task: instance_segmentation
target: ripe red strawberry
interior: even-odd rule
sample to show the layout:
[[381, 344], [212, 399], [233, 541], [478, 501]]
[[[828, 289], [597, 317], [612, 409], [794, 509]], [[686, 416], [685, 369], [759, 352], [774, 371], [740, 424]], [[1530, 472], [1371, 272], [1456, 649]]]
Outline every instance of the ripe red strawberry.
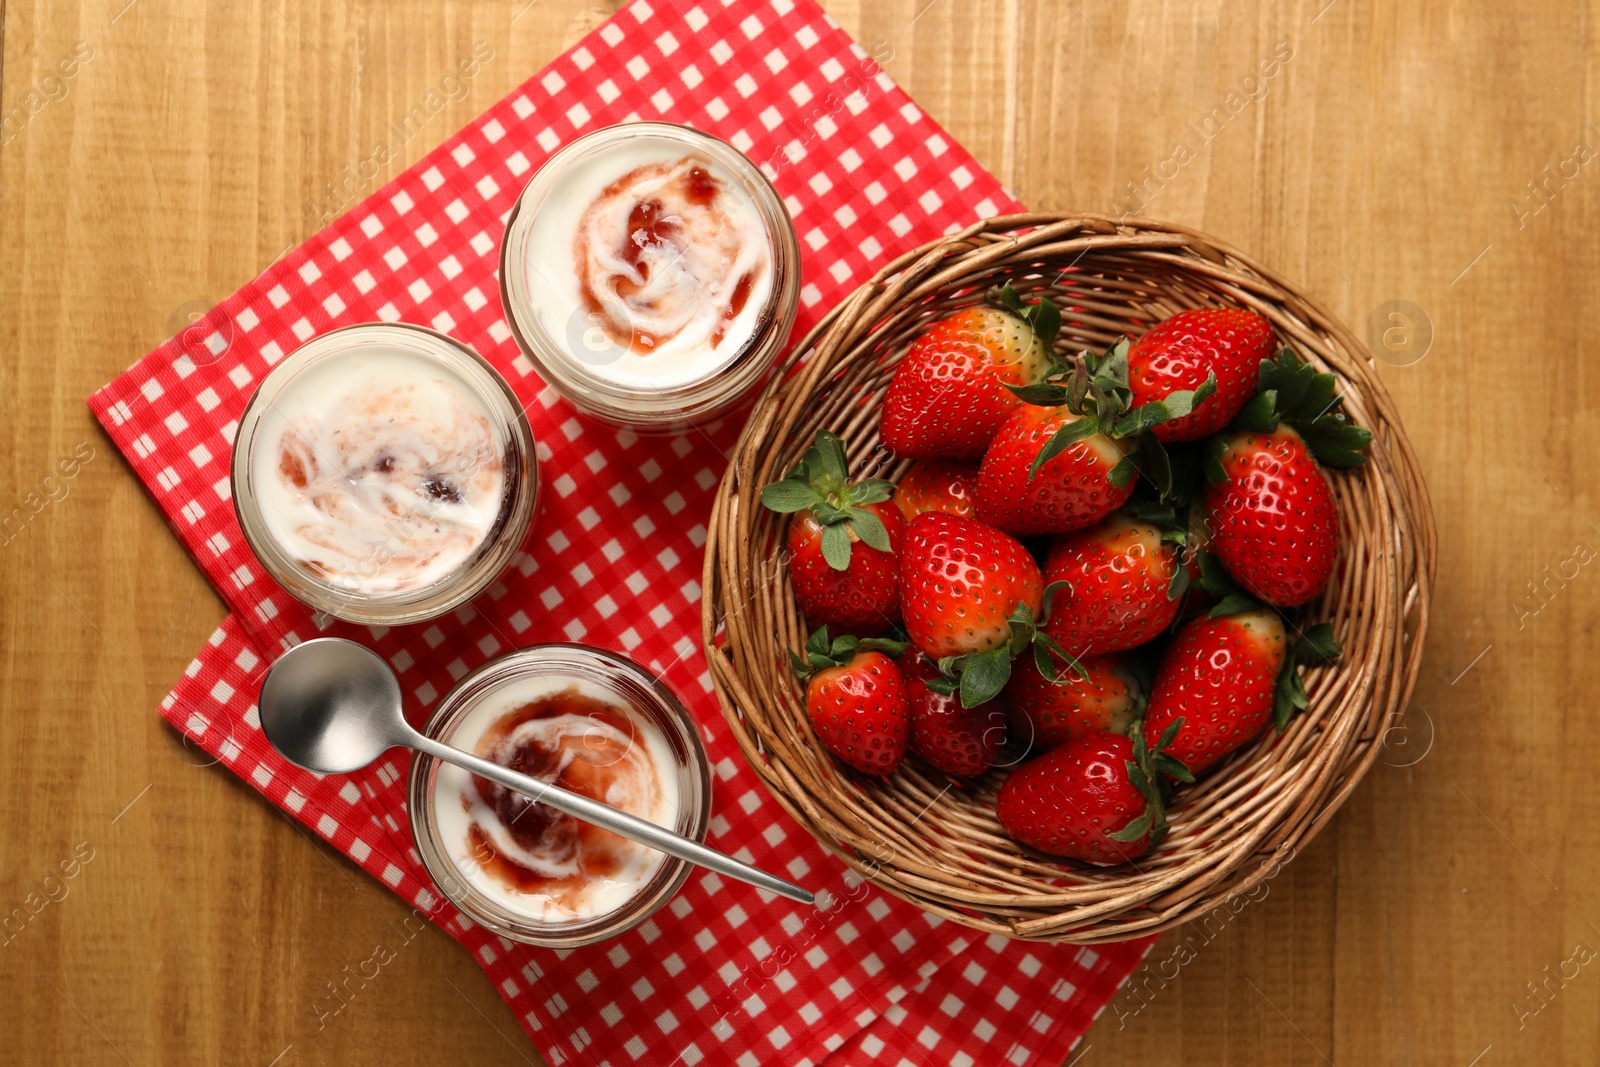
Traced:
[[855, 545], [845, 570], [836, 570], [827, 559], [822, 541], [827, 528], [809, 512], [801, 512], [792, 517], [787, 537], [791, 582], [805, 615], [811, 623], [869, 636], [886, 632], [898, 620], [898, 558], [906, 525], [898, 510], [888, 503], [869, 503], [860, 508], [878, 517], [888, 537], [889, 551], [879, 551], [866, 544]]
[[1152, 639], [1173, 622], [1182, 601], [1170, 595], [1179, 559], [1177, 547], [1163, 541], [1161, 529], [1121, 511], [1089, 529], [1061, 535], [1052, 544], [1044, 569], [1045, 583], [1068, 582], [1055, 593], [1049, 618], [1041, 628], [1070, 655], [1078, 656], [1131, 649]]
[[1007, 415], [1021, 402], [1004, 385], [1027, 385], [1040, 380], [1049, 370], [1051, 349], [1059, 324], [1059, 315], [1047, 299], [1024, 310], [1014, 292], [1006, 300], [1012, 312], [985, 306], [966, 308], [934, 324], [916, 340], [898, 366], [883, 401], [880, 432], [883, 443], [899, 455], [980, 458], [992, 436]]
[[976, 500], [978, 518], [1004, 531], [1021, 536], [1069, 531], [1092, 525], [1125, 503], [1133, 491], [1134, 477], [1128, 477], [1120, 487], [1108, 477], [1128, 452], [1128, 444], [1095, 432], [1076, 440], [1034, 469], [1036, 458], [1062, 427], [1082, 420], [1065, 407], [1044, 407], [1026, 404], [1017, 408], [998, 429], [982, 461]]
[[1149, 751], [1144, 743], [1116, 733], [1102, 732], [1068, 741], [1015, 771], [1002, 786], [996, 800], [997, 816], [1006, 833], [1015, 840], [1049, 854], [1105, 865], [1134, 861], [1165, 835], [1166, 826], [1157, 770], [1169, 773], [1183, 769]]
[[943, 692], [929, 687], [928, 682], [941, 678], [937, 667], [923, 656], [913, 653], [915, 658], [906, 663], [902, 672], [907, 690], [910, 713], [910, 749], [940, 771], [954, 775], [973, 776], [981, 774], [993, 765], [1005, 735], [1005, 717], [998, 703], [993, 701], [971, 708], [963, 707], [956, 692]]
[[1010, 620], [1020, 604], [1034, 618], [1040, 610], [1043, 588], [1038, 566], [1023, 546], [1013, 538], [978, 521], [939, 513], [919, 515], [909, 526], [901, 554], [900, 585], [905, 626], [913, 644], [932, 659], [986, 652], [1007, 646], [1013, 636]]
[[1189, 413], [1152, 427], [1153, 436], [1164, 442], [1194, 441], [1218, 431], [1234, 419], [1255, 394], [1261, 361], [1273, 358], [1275, 342], [1271, 321], [1253, 311], [1237, 308], [1206, 308], [1184, 311], [1165, 319], [1133, 342], [1127, 353], [1128, 381], [1135, 405], [1164, 400], [1174, 391], [1198, 389], [1210, 374], [1216, 375], [1216, 393], [1197, 403]]
[[760, 497], [767, 509], [793, 515], [787, 533], [790, 575], [795, 594], [810, 623], [864, 635], [882, 634], [898, 621], [898, 559], [905, 523], [898, 508], [887, 502], [894, 488], [889, 482], [872, 478], [850, 485], [842, 441], [829, 431], [819, 431], [813, 446], [785, 479], [765, 486]]
[[1275, 611], [1259, 610], [1242, 614], [1199, 618], [1182, 627], [1164, 654], [1157, 671], [1143, 725], [1143, 735], [1148, 744], [1181, 718], [1181, 724], [1167, 751], [1196, 775], [1255, 738], [1272, 722], [1287, 651], [1283, 624]]
[[1342, 412], [1334, 376], [1316, 372], [1285, 347], [1275, 361], [1261, 364], [1258, 392], [1235, 420], [1232, 435], [1211, 439], [1206, 454], [1206, 523], [1215, 555], [1251, 595], [1281, 607], [1308, 603], [1324, 590], [1336, 565], [1339, 540], [1339, 519], [1329, 482], [1322, 468], [1349, 469], [1365, 463], [1370, 431], [1350, 424]]
[[1227, 569], [1251, 594], [1270, 604], [1286, 608], [1307, 603], [1324, 591], [1338, 558], [1339, 519], [1328, 478], [1312, 456], [1300, 434], [1286, 424], [1269, 433], [1237, 432], [1224, 440], [1217, 458], [1225, 480], [1208, 486], [1204, 496], [1213, 551]]
[[974, 515], [974, 498], [978, 477], [978, 464], [966, 461], [928, 457], [913, 464], [896, 487], [893, 499], [908, 523], [923, 512], [935, 511], [970, 518]]
[[1089, 656], [1078, 660], [1079, 671], [1057, 662], [1054, 682], [1026, 664], [1015, 670], [1000, 698], [1010, 707], [1025, 738], [1031, 739], [1035, 750], [1047, 749], [1077, 738], [1103, 731], [1125, 733], [1134, 720], [1138, 697], [1130, 675], [1117, 656]]
[[899, 669], [893, 660], [877, 648], [904, 649], [898, 642], [857, 641], [853, 636], [843, 636], [829, 643], [826, 626], [814, 632], [806, 645], [807, 658], [794, 657], [798, 672], [809, 675], [805, 693], [807, 713], [820, 742], [832, 753], [857, 770], [874, 775], [889, 775], [897, 768], [906, 751], [910, 722], [907, 695]]

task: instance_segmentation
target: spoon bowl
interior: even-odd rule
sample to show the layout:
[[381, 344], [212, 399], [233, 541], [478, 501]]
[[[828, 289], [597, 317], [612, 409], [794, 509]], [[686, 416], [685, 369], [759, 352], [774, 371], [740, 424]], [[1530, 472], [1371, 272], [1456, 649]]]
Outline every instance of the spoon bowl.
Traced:
[[348, 773], [369, 765], [391, 747], [408, 743], [392, 729], [403, 699], [395, 674], [376, 653], [354, 642], [329, 637], [304, 642], [280, 657], [268, 671], [262, 685], [258, 707], [262, 730], [273, 747], [293, 764], [317, 773]]

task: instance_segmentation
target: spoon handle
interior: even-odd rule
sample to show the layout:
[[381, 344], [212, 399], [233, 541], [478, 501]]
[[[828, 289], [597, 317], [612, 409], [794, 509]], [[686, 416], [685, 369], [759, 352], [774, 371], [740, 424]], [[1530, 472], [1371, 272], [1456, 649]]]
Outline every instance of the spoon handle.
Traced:
[[521, 774], [418, 733], [410, 742], [417, 749], [519, 793], [525, 794], [556, 810], [663, 853], [804, 904], [814, 904], [814, 895], [801, 887], [639, 817], [552, 784]]

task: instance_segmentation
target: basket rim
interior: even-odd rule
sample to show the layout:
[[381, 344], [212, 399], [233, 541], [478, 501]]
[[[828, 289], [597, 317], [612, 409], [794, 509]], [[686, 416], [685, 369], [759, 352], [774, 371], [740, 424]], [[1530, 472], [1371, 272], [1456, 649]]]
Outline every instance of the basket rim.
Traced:
[[[1415, 684], [1428, 625], [1437, 549], [1432, 509], [1414, 452], [1366, 345], [1315, 300], [1225, 242], [1180, 224], [1086, 213], [1029, 212], [989, 218], [894, 257], [824, 315], [789, 351], [753, 406], [732, 453], [708, 519], [702, 587], [702, 636], [717, 700], [746, 761], [785, 811], [842, 861], [879, 887], [932, 913], [978, 930], [1028, 940], [1097, 943], [1153, 933], [1182, 924], [1259, 885], [1322, 829], [1375, 762], [1384, 733], [1399, 720]], [[1268, 315], [1282, 338], [1338, 376], [1375, 439], [1363, 474], [1334, 486], [1343, 527], [1360, 532], [1361, 558], [1343, 561], [1371, 596], [1330, 605], [1336, 627], [1360, 625], [1362, 661], [1314, 670], [1307, 678], [1316, 708], [1325, 700], [1337, 715], [1299, 717], [1273, 744], [1253, 743], [1194, 788], [1236, 805], [1216, 827], [1201, 827], [1149, 855], [1177, 857], [1146, 870], [1088, 869], [1026, 850], [982, 827], [965, 824], [960, 853], [990, 854], [981, 886], [935, 855], [925, 861], [902, 850], [952, 817], [939, 805], [935, 824], [923, 820], [950, 791], [949, 782], [907, 826], [888, 820], [934, 790], [943, 776], [910, 760], [887, 782], [869, 782], [840, 770], [804, 727], [784, 731], [764, 721], [769, 703], [782, 714], [784, 694], [760, 692], [748, 677], [757, 648], [744, 646], [745, 598], [728, 610], [736, 587], [772, 624], [767, 641], [797, 647], [804, 636], [781, 570], [752, 585], [759, 528], [773, 524], [751, 500], [822, 423], [812, 410], [848, 397], [866, 371], [898, 357], [889, 341], [912, 311], [956, 293], [972, 294], [994, 273], [1069, 257], [1054, 285], [1083, 263], [1101, 270], [1163, 272], [1199, 287], [1184, 299], [1239, 303]], [[865, 402], [836, 430], [849, 441], [876, 439], [877, 408]], [[1149, 288], [1165, 302], [1169, 292], [1100, 275], [1096, 280], [1125, 288]], [[1274, 750], [1291, 756], [1274, 775]], [[788, 616], [772, 606], [787, 598]], [[1046, 870], [1065, 883], [1050, 885]]]

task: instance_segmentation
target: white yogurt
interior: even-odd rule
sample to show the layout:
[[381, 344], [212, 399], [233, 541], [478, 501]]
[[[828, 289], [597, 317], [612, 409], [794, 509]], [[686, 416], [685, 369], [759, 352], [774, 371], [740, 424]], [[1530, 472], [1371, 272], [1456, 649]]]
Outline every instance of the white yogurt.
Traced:
[[449, 369], [412, 352], [376, 346], [323, 358], [292, 378], [262, 415], [251, 458], [253, 485], [263, 523], [286, 555], [333, 587], [366, 595], [394, 593], [426, 586], [461, 565], [492, 532], [503, 506], [506, 445], [496, 435], [488, 409], [470, 386]]
[[754, 201], [727, 168], [678, 140], [646, 135], [624, 140], [575, 163], [557, 176], [529, 226], [525, 268], [529, 295], [545, 331], [559, 342], [564, 338], [570, 357], [599, 378], [643, 390], [670, 388], [706, 378], [732, 361], [754, 337], [773, 286], [773, 263], [769, 235]]
[[[595, 829], [512, 794], [503, 794], [528, 807], [514, 816], [523, 836], [517, 837], [468, 771], [441, 763], [434, 784], [434, 806], [440, 838], [455, 869], [478, 890], [511, 912], [543, 924], [588, 920], [620, 909], [651, 881], [665, 859], [662, 853]], [[466, 714], [449, 738], [450, 744], [512, 767], [517, 750], [531, 745], [549, 756], [548, 765], [533, 773], [543, 781], [559, 781], [610, 805], [669, 828], [676, 824], [679, 802], [677, 762], [661, 730], [622, 704], [610, 690], [580, 678], [544, 676], [520, 680], [493, 692]], [[583, 714], [562, 713], [522, 722], [507, 732], [500, 724], [537, 704], [543, 712], [558, 711], [573, 695], [608, 706], [628, 724], [626, 730]], [[507, 874], [507, 859], [527, 874]]]

